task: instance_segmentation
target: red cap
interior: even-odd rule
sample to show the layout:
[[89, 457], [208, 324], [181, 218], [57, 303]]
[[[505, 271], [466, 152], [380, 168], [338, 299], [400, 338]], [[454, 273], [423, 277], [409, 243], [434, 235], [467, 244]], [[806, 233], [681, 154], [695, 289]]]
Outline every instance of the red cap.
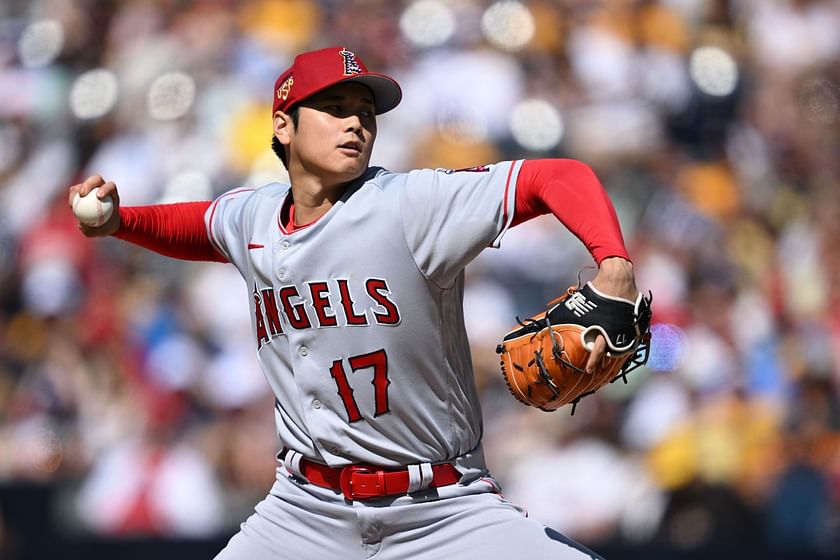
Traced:
[[369, 72], [359, 57], [345, 47], [333, 47], [299, 54], [295, 59], [291, 67], [282, 73], [275, 82], [273, 107], [272, 114], [279, 110], [286, 112], [294, 105], [335, 84], [346, 82], [356, 82], [365, 85], [373, 92], [376, 114], [382, 114], [394, 108], [401, 101], [402, 93], [398, 83], [388, 76]]

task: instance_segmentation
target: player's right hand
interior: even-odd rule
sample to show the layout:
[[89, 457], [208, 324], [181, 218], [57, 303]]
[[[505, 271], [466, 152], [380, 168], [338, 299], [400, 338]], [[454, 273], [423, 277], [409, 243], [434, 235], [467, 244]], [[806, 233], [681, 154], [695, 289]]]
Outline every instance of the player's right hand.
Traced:
[[72, 213], [73, 200], [77, 192], [81, 196], [85, 196], [93, 189], [99, 187], [97, 195], [100, 199], [106, 196], [110, 195], [113, 201], [114, 207], [113, 212], [109, 220], [100, 226], [94, 227], [79, 223], [79, 229], [86, 237], [103, 237], [111, 235], [117, 231], [120, 227], [119, 204], [119, 196], [115, 182], [110, 181], [105, 181], [100, 175], [94, 175], [87, 178], [81, 183], [73, 185], [68, 189], [68, 204]]

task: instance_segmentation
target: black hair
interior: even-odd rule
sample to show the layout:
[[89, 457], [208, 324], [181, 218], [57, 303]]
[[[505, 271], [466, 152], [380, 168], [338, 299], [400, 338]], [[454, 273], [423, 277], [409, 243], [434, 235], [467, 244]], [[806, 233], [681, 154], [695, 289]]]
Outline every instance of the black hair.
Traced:
[[[271, 146], [273, 151], [281, 161], [288, 170], [288, 162], [285, 148], [274, 135], [272, 135]], [[294, 129], [297, 130], [299, 123], [299, 106], [295, 104], [287, 113], [291, 120]]]

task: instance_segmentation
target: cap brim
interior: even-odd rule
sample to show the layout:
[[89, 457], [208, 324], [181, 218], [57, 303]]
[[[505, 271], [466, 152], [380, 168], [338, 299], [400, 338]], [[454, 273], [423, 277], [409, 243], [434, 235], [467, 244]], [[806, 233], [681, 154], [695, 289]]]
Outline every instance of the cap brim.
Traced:
[[336, 83], [356, 82], [366, 86], [373, 92], [376, 115], [382, 114], [394, 108], [400, 103], [402, 96], [402, 92], [400, 87], [395, 80], [385, 75], [381, 74], [368, 73], [363, 75], [351, 76]]

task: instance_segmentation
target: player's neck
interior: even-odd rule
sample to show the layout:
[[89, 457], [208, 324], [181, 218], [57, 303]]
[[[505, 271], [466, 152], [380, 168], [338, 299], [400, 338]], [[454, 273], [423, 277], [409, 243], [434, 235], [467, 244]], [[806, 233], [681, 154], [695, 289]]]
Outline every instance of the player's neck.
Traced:
[[313, 222], [328, 212], [339, 198], [343, 195], [350, 182], [336, 183], [327, 183], [317, 177], [310, 176], [296, 177], [291, 180], [292, 195], [295, 207], [294, 218], [295, 225], [299, 226]]

